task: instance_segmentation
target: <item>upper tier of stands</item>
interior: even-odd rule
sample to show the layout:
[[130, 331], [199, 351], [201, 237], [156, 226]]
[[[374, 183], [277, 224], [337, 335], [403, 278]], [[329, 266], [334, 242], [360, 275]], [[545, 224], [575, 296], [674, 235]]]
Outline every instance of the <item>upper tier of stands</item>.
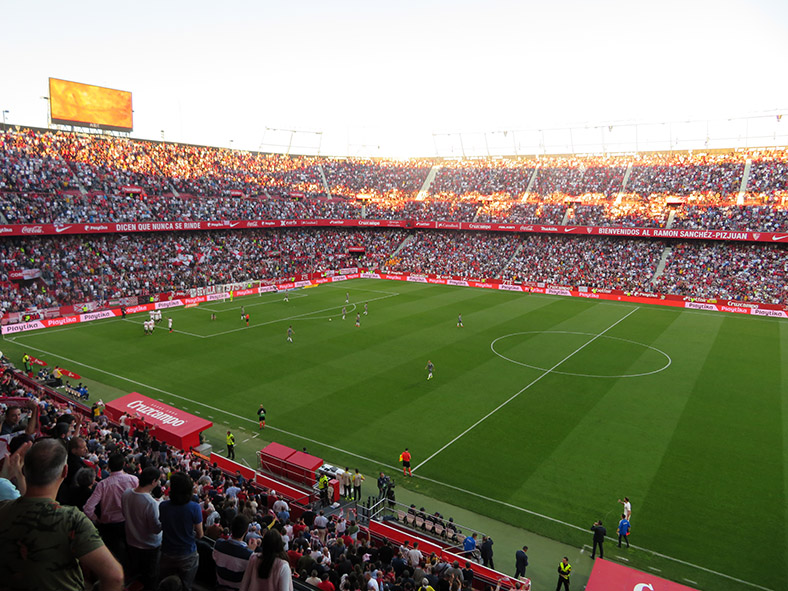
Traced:
[[22, 129], [0, 132], [0, 211], [8, 223], [73, 223], [232, 219], [359, 218], [482, 222], [664, 227], [673, 214], [672, 227], [743, 231], [781, 231], [788, 226], [788, 150], [768, 149], [714, 153], [656, 153], [610, 156], [585, 156], [437, 161], [429, 160], [343, 159], [289, 156], [71, 133]]

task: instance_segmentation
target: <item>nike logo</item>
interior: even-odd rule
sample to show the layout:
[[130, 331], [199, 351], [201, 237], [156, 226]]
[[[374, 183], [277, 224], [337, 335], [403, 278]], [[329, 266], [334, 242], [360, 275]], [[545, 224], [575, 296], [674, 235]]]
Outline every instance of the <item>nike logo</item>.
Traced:
[[782, 239], [788, 238], [788, 235], [774, 235], [776, 236], [772, 236], [772, 240], [775, 241], [784, 240]]
[[234, 227], [238, 225], [240, 223], [238, 222], [231, 222], [233, 223], [229, 223], [229, 225], [230, 227]]
[[63, 227], [55, 227], [55, 229], [56, 233], [60, 233], [72, 227], [73, 226], [65, 226]]
[[571, 232], [577, 228], [572, 227], [570, 228], [564, 228], [564, 232]]

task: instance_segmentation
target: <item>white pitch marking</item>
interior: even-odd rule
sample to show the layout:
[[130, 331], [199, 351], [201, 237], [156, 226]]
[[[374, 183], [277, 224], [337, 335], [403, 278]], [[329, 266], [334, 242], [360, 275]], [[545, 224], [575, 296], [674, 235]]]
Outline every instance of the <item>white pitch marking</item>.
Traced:
[[[662, 367], [653, 371], [636, 374], [609, 375], [589, 374], [584, 374], [572, 372], [553, 371], [553, 373], [562, 375], [593, 378], [624, 378], [643, 377], [664, 371], [672, 364], [672, 358], [666, 353], [658, 348], [628, 339], [607, 336], [608, 339], [620, 341], [640, 346], [658, 352], [667, 359], [667, 363]], [[544, 368], [517, 361], [506, 356], [497, 351], [494, 347], [498, 341], [514, 336], [525, 334], [570, 334], [577, 335], [594, 336], [593, 333], [587, 333], [572, 331], [527, 331], [523, 332], [512, 333], [498, 337], [492, 341], [490, 347], [494, 354], [508, 362], [544, 372]]]
[[432, 459], [498, 411], [542, 379], [566, 361], [622, 322], [639, 309], [639, 307], [637, 307], [603, 331], [596, 335], [556, 364], [551, 368], [545, 371], [523, 388], [514, 394], [509, 398], [443, 446], [419, 464], [413, 468], [413, 472], [417, 470]]
[[[256, 424], [255, 420], [176, 394], [167, 391], [108, 371], [91, 366], [33, 346], [26, 347], [55, 357], [63, 360], [130, 383], [208, 408], [237, 419]], [[585, 533], [588, 529], [519, 506], [450, 484], [417, 474], [415, 477], [434, 484], [521, 512]], [[638, 546], [630, 545], [635, 549], [645, 551], [664, 559], [693, 568], [764, 591], [774, 591], [772, 589], [701, 566]], [[272, 426], [266, 428], [357, 458], [378, 466], [394, 470], [399, 470], [400, 466], [386, 464], [341, 448]]]

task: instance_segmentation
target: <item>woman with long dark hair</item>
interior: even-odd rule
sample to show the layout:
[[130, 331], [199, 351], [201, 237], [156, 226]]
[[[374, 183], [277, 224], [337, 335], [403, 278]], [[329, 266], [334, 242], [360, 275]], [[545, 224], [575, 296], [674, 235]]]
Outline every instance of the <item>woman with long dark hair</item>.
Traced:
[[178, 575], [186, 591], [190, 591], [199, 565], [199, 558], [195, 541], [203, 536], [202, 513], [199, 504], [193, 500], [193, 481], [185, 472], [175, 472], [171, 474], [169, 500], [162, 502], [159, 509], [162, 532], [160, 575], [162, 579], [173, 574]]
[[267, 530], [263, 537], [258, 552], [252, 555], [247, 566], [241, 585], [241, 591], [293, 591], [292, 575], [284, 547], [284, 542], [279, 532], [275, 529]]

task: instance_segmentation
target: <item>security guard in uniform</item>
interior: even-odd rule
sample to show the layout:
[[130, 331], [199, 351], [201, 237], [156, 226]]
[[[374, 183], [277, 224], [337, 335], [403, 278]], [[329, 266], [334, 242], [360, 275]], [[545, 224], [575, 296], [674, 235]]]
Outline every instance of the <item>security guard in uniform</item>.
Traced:
[[321, 502], [321, 506], [325, 507], [329, 505], [329, 498], [328, 493], [329, 479], [326, 474], [322, 474], [318, 481], [318, 485], [320, 496]]
[[569, 591], [569, 585], [571, 570], [571, 566], [568, 561], [568, 557], [565, 556], [561, 562], [559, 563], [557, 571], [559, 576], [556, 591], [559, 591], [563, 584], [565, 591]]
[[235, 438], [233, 434], [228, 429], [226, 438], [227, 450], [227, 455], [228, 459], [235, 459], [235, 454], [234, 450], [235, 442]]

